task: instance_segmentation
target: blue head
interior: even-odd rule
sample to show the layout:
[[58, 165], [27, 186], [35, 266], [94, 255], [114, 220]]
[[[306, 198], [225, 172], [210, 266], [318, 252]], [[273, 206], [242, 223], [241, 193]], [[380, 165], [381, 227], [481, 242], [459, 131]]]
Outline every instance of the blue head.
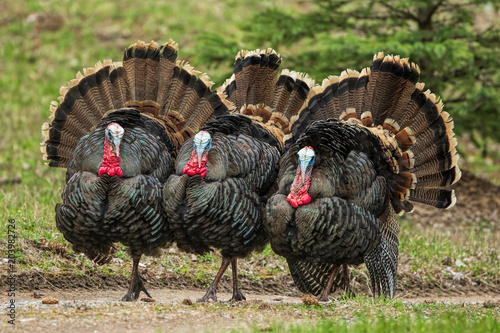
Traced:
[[198, 167], [201, 168], [202, 160], [203, 155], [207, 153], [211, 148], [212, 141], [209, 132], [205, 131], [201, 131], [197, 133], [193, 139], [193, 148], [196, 152], [198, 163]]

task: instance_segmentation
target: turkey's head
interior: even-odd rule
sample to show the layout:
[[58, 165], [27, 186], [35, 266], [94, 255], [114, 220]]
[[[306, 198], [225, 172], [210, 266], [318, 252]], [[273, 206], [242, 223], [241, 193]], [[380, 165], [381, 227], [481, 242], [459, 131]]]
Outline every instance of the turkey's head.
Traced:
[[209, 132], [205, 131], [199, 131], [193, 139], [193, 151], [190, 159], [184, 169], [182, 174], [187, 174], [191, 176], [198, 174], [203, 178], [205, 177], [207, 171], [205, 165], [207, 161], [208, 157], [208, 153], [211, 148], [211, 143], [212, 141]]
[[298, 166], [296, 175], [294, 180], [291, 186], [290, 193], [287, 197], [288, 202], [295, 208], [299, 206], [304, 204], [308, 204], [311, 200], [311, 198], [307, 192], [310, 186], [311, 176], [312, 171], [315, 158], [315, 153], [312, 147], [307, 146], [298, 151]]
[[120, 178], [122, 175], [122, 170], [120, 166], [120, 144], [124, 134], [124, 130], [119, 124], [115, 123], [110, 123], [107, 127], [105, 131], [105, 136], [104, 149], [103, 160], [100, 168], [98, 172], [99, 176], [106, 174], [110, 176], [118, 175]]

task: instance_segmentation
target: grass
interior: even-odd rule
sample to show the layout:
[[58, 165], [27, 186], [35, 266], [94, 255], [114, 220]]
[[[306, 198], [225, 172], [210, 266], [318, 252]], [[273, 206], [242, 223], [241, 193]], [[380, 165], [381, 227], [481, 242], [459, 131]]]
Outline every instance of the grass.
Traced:
[[[205, 305], [193, 304], [190, 308], [193, 312], [202, 311], [209, 313], [217, 313], [222, 316], [233, 318], [235, 322], [243, 316], [251, 316], [261, 311], [265, 311], [268, 318], [275, 318], [271, 322], [265, 321], [254, 325], [250, 328], [249, 332], [339, 332], [343, 333], [358, 332], [441, 332], [445, 333], [460, 332], [500, 332], [499, 314], [500, 310], [498, 306], [491, 306], [487, 304], [461, 303], [411, 303], [398, 300], [387, 300], [362, 297], [354, 300], [341, 300], [334, 303], [317, 305], [285, 304], [248, 303], [244, 304], [221, 304]], [[177, 306], [163, 306], [157, 305], [154, 310], [159, 314], [175, 311]], [[243, 329], [235, 329], [231, 332], [243, 332], [249, 330]], [[219, 331], [210, 328], [207, 332]], [[163, 332], [162, 328], [158, 328], [158, 332]]]
[[412, 272], [417, 272], [432, 279], [436, 278], [435, 271], [454, 272], [465, 272], [480, 280], [486, 276], [493, 281], [499, 280], [498, 261], [500, 256], [499, 245], [499, 232], [480, 227], [464, 226], [457, 228], [448, 228], [440, 231], [433, 228], [416, 228], [411, 222], [407, 222], [403, 224], [400, 240], [400, 265], [410, 264]]
[[283, 324], [273, 324], [268, 331], [273, 332], [288, 332], [292, 333], [299, 332], [339, 332], [343, 333], [358, 332], [421, 332], [499, 332], [500, 324], [498, 320], [498, 310], [493, 310], [486, 308], [481, 308], [468, 304], [411, 304], [398, 301], [374, 301], [366, 299], [357, 302], [349, 301], [334, 307], [334, 314], [330, 317], [331, 309], [319, 308], [326, 313], [320, 318], [318, 322], [311, 325], [293, 324], [284, 329]]
[[321, 322], [317, 325], [309, 326], [301, 325], [293, 326], [286, 330], [281, 327], [273, 327], [269, 332], [279, 332], [302, 333], [313, 332], [318, 333], [329, 332], [348, 333], [357, 332], [372, 333], [385, 332], [389, 333], [394, 332], [438, 332], [446, 333], [461, 332], [496, 332], [500, 331], [499, 321], [491, 317], [477, 318], [471, 320], [460, 315], [453, 311], [449, 311], [441, 314], [437, 320], [430, 320], [428, 316], [418, 316], [412, 319], [403, 316], [402, 319], [388, 319], [382, 316], [375, 319], [371, 318], [355, 318], [359, 320], [350, 325], [339, 323], [329, 320]]

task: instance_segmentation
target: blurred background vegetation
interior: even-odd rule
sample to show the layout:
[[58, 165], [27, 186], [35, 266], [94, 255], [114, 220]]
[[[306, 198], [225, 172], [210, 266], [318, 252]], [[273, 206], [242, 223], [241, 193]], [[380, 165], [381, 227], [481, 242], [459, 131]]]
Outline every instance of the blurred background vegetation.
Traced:
[[399, 54], [418, 64], [422, 70], [421, 81], [445, 102], [445, 108], [454, 116], [457, 132], [461, 135], [460, 148], [467, 167], [497, 183], [500, 179], [500, 154], [497, 143], [500, 139], [500, 29], [499, 1], [450, 0], [397, 1], [337, 0], [289, 1], [267, 0], [239, 1], [235, 0], [175, 1], [90, 0], [82, 1], [60, 0], [5, 0], [0, 3], [0, 99], [2, 103], [0, 129], [0, 195], [2, 222], [13, 217], [22, 222], [21, 236], [32, 239], [42, 236], [48, 239], [63, 239], [55, 230], [53, 211], [64, 185], [64, 171], [45, 167], [39, 147], [42, 138], [40, 126], [48, 119], [50, 101], [57, 99], [59, 87], [66, 84], [80, 70], [104, 59], [121, 60], [123, 49], [137, 40], [165, 42], [172, 37], [180, 46], [179, 59], [188, 59], [195, 68], [209, 74], [218, 86], [230, 75], [237, 50], [272, 47], [283, 55], [283, 68], [306, 72], [319, 83], [329, 75], [338, 75], [347, 68], [360, 70], [370, 65], [373, 54], [383, 50], [386, 54]]

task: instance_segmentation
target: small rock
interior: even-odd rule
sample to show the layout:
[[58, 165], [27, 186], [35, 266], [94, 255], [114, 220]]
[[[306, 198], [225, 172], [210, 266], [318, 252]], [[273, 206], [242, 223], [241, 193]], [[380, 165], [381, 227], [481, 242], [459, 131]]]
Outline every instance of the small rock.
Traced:
[[486, 308], [494, 308], [498, 306], [500, 306], [500, 302], [495, 302], [490, 300], [483, 302], [483, 307]]
[[155, 300], [151, 298], [148, 298], [144, 297], [146, 298], [141, 298], [140, 301], [145, 302], [156, 302]]
[[41, 294], [40, 292], [40, 294], [36, 292], [35, 293], [34, 291], [33, 296], [35, 299], [39, 299], [43, 296], [45, 295], [43, 294]]
[[442, 264], [446, 266], [450, 266], [451, 262], [451, 261], [450, 257], [446, 257], [446, 258], [442, 260]]
[[457, 281], [461, 281], [465, 278], [463, 274], [459, 272], [452, 272], [452, 276], [453, 280]]
[[51, 297], [46, 297], [42, 299], [42, 304], [58, 304], [59, 302], [60, 301], [56, 299]]
[[319, 301], [315, 298], [308, 295], [305, 295], [302, 299], [303, 304], [308, 305], [319, 305]]
[[26, 322], [36, 320], [36, 318], [24, 318], [20, 319], [20, 322]]

